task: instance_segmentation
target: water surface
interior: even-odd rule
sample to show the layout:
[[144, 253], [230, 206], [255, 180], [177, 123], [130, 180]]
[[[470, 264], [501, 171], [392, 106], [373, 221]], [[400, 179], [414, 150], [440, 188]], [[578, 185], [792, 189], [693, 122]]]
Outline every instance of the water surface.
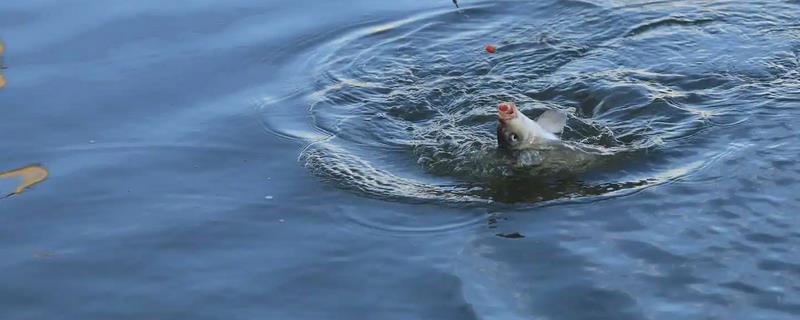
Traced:
[[[0, 96], [2, 144], [0, 198], [0, 307], [7, 319], [356, 319], [573, 319], [794, 319], [800, 315], [800, 238], [797, 153], [800, 94], [800, 3], [793, 1], [461, 1], [459, 11], [448, 1], [245, 1], [111, 2], [43, 0], [0, 4], [0, 38], [4, 44]], [[495, 107], [503, 100], [515, 101], [530, 117], [552, 108], [570, 114], [563, 140], [589, 151], [577, 155], [543, 151], [524, 166], [495, 151]], [[499, 47], [494, 55], [482, 50], [488, 42]], [[542, 158], [554, 166], [536, 166]]]

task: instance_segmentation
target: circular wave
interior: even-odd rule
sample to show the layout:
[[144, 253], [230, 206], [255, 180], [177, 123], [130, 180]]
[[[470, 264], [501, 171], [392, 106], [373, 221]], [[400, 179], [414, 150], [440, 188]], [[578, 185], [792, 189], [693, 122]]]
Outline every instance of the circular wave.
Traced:
[[[741, 122], [743, 116], [731, 111], [731, 104], [720, 103], [739, 86], [731, 72], [747, 73], [720, 62], [719, 53], [703, 43], [709, 36], [742, 42], [750, 41], [746, 36], [736, 37], [739, 31], [716, 26], [730, 18], [702, 8], [677, 17], [621, 14], [618, 10], [581, 2], [558, 1], [547, 4], [505, 3], [474, 6], [460, 10], [429, 13], [394, 22], [364, 27], [321, 45], [307, 62], [315, 84], [302, 98], [309, 105], [306, 130], [292, 124], [291, 131], [313, 132], [316, 137], [299, 156], [311, 172], [338, 186], [380, 198], [410, 201], [444, 201], [452, 203], [530, 202], [614, 194], [672, 180], [702, 166], [726, 149], [703, 145], [709, 140], [696, 137], [709, 128]], [[526, 152], [513, 156], [498, 152], [495, 131], [497, 102], [514, 101], [530, 118], [547, 109], [558, 109], [570, 114], [562, 148]], [[490, 42], [498, 45], [497, 54], [489, 55], [481, 49]], [[757, 51], [757, 43], [746, 48]]]

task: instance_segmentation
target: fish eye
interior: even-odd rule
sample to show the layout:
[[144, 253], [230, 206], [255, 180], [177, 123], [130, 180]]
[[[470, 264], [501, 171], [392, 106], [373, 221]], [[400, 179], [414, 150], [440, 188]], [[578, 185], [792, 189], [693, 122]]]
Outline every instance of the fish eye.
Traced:
[[518, 140], [518, 136], [516, 134], [512, 133], [509, 135], [509, 139], [513, 142], [517, 142]]

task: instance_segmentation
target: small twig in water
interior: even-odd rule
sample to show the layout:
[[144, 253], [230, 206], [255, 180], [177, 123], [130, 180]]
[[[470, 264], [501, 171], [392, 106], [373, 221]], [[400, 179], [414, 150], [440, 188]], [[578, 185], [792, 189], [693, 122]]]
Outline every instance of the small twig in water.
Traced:
[[456, 7], [456, 8], [460, 8], [459, 7], [457, 0], [452, 0], [452, 1]]

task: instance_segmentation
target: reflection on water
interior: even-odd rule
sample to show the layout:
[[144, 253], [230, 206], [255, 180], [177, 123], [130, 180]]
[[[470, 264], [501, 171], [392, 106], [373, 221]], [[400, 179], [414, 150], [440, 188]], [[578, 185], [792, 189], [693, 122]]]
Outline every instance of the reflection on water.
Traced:
[[15, 178], [22, 178], [22, 180], [13, 192], [9, 193], [6, 197], [20, 194], [26, 189], [38, 183], [43, 181], [48, 177], [49, 173], [47, 169], [39, 165], [30, 165], [28, 166], [0, 173], [0, 179]]

